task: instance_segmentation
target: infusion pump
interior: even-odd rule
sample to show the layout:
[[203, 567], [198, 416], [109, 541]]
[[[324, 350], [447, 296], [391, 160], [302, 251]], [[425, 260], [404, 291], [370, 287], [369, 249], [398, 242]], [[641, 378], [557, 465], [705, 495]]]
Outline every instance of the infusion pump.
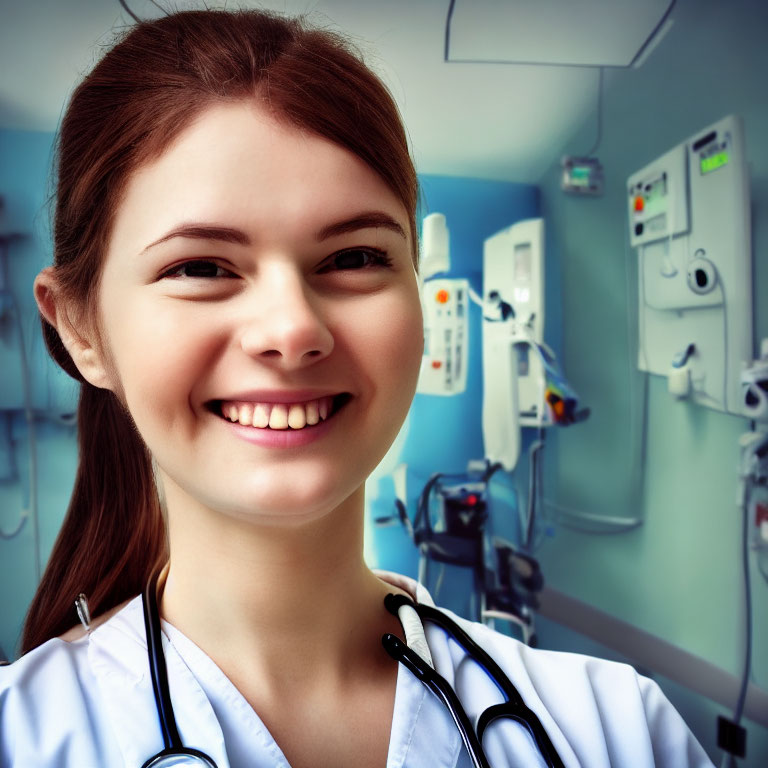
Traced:
[[469, 282], [465, 279], [433, 278], [426, 282], [422, 290], [422, 306], [424, 317], [424, 351], [417, 391], [422, 394], [443, 395], [455, 395], [466, 391], [468, 342], [468, 310]]

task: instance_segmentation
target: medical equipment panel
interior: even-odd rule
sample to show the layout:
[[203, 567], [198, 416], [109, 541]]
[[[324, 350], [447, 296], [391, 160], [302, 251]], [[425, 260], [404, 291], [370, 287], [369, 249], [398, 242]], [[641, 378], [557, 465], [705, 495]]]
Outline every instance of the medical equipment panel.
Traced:
[[603, 194], [604, 188], [604, 175], [602, 166], [597, 158], [591, 157], [580, 157], [564, 156], [561, 161], [563, 171], [561, 179], [561, 189], [566, 192], [574, 194], [598, 196]]
[[455, 395], [466, 391], [468, 343], [468, 305], [469, 283], [464, 279], [437, 279], [427, 281], [422, 290], [422, 304], [424, 315], [424, 350], [417, 390], [421, 394], [444, 395]]
[[741, 373], [741, 401], [744, 415], [750, 420], [768, 422], [768, 338], [762, 339], [760, 358], [751, 362], [751, 364], [745, 365]]
[[728, 116], [694, 135], [628, 178], [627, 197], [631, 245], [638, 253], [639, 328], [638, 366], [642, 370], [668, 377], [669, 391], [680, 398], [691, 396], [698, 404], [740, 415], [742, 411], [740, 376], [742, 365], [752, 357], [752, 314], [750, 204], [742, 121], [736, 116]]
[[532, 353], [532, 346], [543, 343], [544, 319], [543, 265], [544, 230], [543, 219], [531, 219], [516, 223], [487, 239], [484, 245], [483, 297], [484, 302], [483, 361], [484, 398], [483, 403], [483, 431], [487, 458], [493, 462], [501, 462], [509, 472], [513, 469], [517, 461], [520, 446], [519, 425], [542, 425], [548, 417], [544, 400], [545, 385], [543, 365], [538, 355]]

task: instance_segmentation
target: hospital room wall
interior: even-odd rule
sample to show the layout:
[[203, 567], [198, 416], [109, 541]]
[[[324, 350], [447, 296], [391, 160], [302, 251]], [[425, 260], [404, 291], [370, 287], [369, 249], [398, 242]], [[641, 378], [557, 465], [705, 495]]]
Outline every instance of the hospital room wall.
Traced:
[[9, 284], [18, 312], [7, 306], [0, 328], [0, 530], [7, 535], [18, 527], [22, 510], [31, 507], [30, 480], [31, 457], [28, 425], [24, 411], [25, 401], [19, 339], [19, 317], [30, 374], [31, 407], [39, 414], [35, 420], [36, 496], [38, 535], [32, 517], [28, 517], [16, 536], [10, 539], [0, 538], [0, 647], [7, 656], [14, 657], [22, 621], [37, 584], [35, 540], [39, 543], [40, 562], [44, 566], [63, 518], [74, 481], [77, 456], [76, 427], [52, 421], [50, 415], [72, 413], [76, 407], [77, 384], [48, 360], [41, 334], [37, 310], [32, 292], [32, 283], [37, 272], [50, 263], [52, 251], [46, 204], [49, 187], [53, 133], [0, 130], [0, 197], [4, 200], [3, 231], [15, 233], [7, 247]]
[[[593, 514], [643, 518], [643, 525], [628, 534], [590, 535], [561, 527], [540, 553], [548, 585], [679, 646], [740, 678], [744, 656], [744, 607], [740, 547], [743, 522], [735, 504], [739, 435], [750, 428], [748, 420], [673, 399], [661, 377], [648, 376], [646, 465], [642, 472], [640, 442], [643, 413], [643, 378], [635, 369], [637, 261], [628, 244], [625, 186], [628, 175], [722, 116], [734, 113], [744, 118], [752, 200], [754, 279], [753, 295], [755, 346], [768, 332], [768, 104], [764, 98], [768, 56], [765, 45], [768, 11], [755, 1], [724, 4], [713, 0], [678, 0], [670, 33], [639, 69], [607, 70], [602, 111], [602, 140], [596, 153], [606, 170], [605, 195], [593, 199], [568, 196], [560, 190], [560, 155], [586, 153], [596, 140], [597, 111], [556, 155], [556, 159], [540, 180], [542, 212], [547, 222], [548, 254], [556, 253], [562, 282], [563, 341], [561, 349], [565, 372], [593, 414], [588, 422], [552, 435], [547, 495], [553, 505]], [[768, 691], [768, 587], [753, 564], [753, 683]], [[768, 753], [768, 733], [759, 728], [755, 737]]]

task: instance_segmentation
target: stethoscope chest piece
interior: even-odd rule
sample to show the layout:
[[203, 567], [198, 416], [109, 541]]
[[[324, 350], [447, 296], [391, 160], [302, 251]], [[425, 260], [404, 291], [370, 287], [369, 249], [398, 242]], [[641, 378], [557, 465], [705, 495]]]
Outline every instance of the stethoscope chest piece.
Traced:
[[191, 749], [182, 749], [171, 748], [156, 755], [144, 764], [141, 768], [216, 768], [216, 764], [204, 753]]

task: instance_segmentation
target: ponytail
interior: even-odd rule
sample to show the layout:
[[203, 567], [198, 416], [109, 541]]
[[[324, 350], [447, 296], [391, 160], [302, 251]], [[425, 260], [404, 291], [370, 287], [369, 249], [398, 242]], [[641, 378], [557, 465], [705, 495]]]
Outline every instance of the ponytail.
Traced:
[[74, 602], [79, 593], [86, 593], [91, 613], [95, 616], [140, 593], [153, 570], [168, 557], [165, 527], [153, 474], [150, 454], [139, 435], [131, 418], [113, 393], [83, 382], [78, 409], [79, 466], [69, 507], [46, 569], [25, 621], [21, 649], [22, 654], [68, 630], [77, 621]]

